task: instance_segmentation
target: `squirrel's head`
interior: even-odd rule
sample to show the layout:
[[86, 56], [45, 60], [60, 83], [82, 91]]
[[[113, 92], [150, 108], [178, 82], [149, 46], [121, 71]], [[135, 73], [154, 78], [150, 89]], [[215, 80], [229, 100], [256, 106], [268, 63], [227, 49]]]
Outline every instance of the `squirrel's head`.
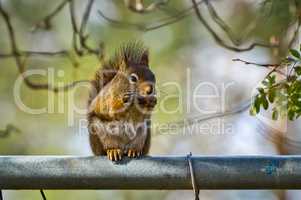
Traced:
[[157, 102], [155, 87], [156, 80], [154, 75], [149, 66], [149, 53], [147, 48], [140, 42], [131, 42], [122, 46], [118, 52], [115, 58], [118, 58], [118, 60], [115, 59], [115, 66], [118, 65], [118, 70], [120, 73], [120, 77], [123, 81], [123, 88], [127, 88], [127, 91], [124, 92], [123, 100], [125, 104], [134, 102], [140, 107], [149, 111], [153, 109]]

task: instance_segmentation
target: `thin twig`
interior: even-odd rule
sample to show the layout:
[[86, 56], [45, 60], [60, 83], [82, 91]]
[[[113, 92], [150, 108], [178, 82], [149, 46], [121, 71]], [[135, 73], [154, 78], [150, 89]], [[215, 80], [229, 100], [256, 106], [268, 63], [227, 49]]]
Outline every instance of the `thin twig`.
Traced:
[[210, 33], [216, 42], [221, 46], [227, 49], [232, 51], [239, 52], [249, 51], [255, 48], [256, 47], [266, 47], [264, 48], [278, 47], [278, 45], [273, 45], [258, 43], [253, 43], [249, 45], [250, 46], [244, 48], [240, 48], [233, 46], [227, 45], [211, 27], [208, 23], [204, 18], [201, 13], [198, 7], [196, 0], [192, 0], [194, 10], [195, 10], [196, 15], [199, 20], [205, 27]]
[[237, 59], [232, 59], [232, 61], [237, 62], [242, 62], [247, 65], [254, 65], [260, 67], [268, 68], [272, 68], [272, 69], [266, 76], [266, 77], [270, 76], [273, 72], [276, 72], [282, 75], [286, 76], [286, 74], [280, 70], [278, 68], [282, 65], [280, 64], [263, 64], [252, 62], [246, 61], [241, 59], [235, 58]]
[[232, 61], [237, 62], [235, 61], [242, 62], [247, 65], [256, 65], [256, 66], [269, 68], [270, 67], [276, 67], [281, 65], [279, 64], [261, 64], [247, 61], [237, 58], [236, 59], [232, 59]]
[[297, 27], [296, 25], [296, 30], [294, 32], [293, 36], [288, 45], [289, 50], [291, 47], [292, 49], [293, 44], [295, 43], [297, 38], [298, 38], [300, 26], [301, 26], [301, 19], [299, 18], [298, 17]]
[[15, 126], [11, 124], [8, 124], [4, 130], [0, 130], [0, 138], [4, 138], [9, 136], [10, 134], [15, 133], [21, 133], [21, 130]]
[[88, 46], [86, 42], [88, 38], [88, 35], [85, 35], [86, 25], [87, 27], [87, 22], [89, 18], [92, 8], [94, 1], [95, 0], [89, 0], [88, 4], [87, 5], [82, 19], [80, 28], [79, 33], [79, 38], [81, 46], [89, 52], [94, 54], [99, 55], [100, 51], [100, 49], [94, 49]]
[[26, 71], [25, 68], [24, 64], [20, 56], [20, 53], [17, 46], [17, 41], [16, 39], [14, 30], [8, 14], [3, 8], [2, 6], [2, 2], [0, 0], [0, 14], [3, 18], [8, 31], [9, 38], [11, 50], [11, 54], [14, 55], [14, 59], [18, 68], [19, 72], [23, 78], [24, 81], [26, 85], [32, 89], [39, 90], [50, 90], [54, 92], [66, 91], [74, 87], [77, 83], [88, 82], [85, 80], [75, 81], [69, 84], [59, 87], [53, 86], [48, 83], [41, 84], [32, 82], [29, 78], [24, 75]]
[[[50, 22], [69, 2], [69, 9], [71, 21], [73, 32], [73, 38], [72, 40], [73, 48], [77, 55], [81, 56], [85, 55], [84, 54], [83, 50], [87, 50], [87, 54], [94, 54], [98, 56], [99, 58], [101, 44], [100, 44], [98, 49], [94, 49], [90, 47], [87, 43], [88, 35], [85, 35], [85, 31], [86, 27], [91, 11], [94, 1], [95, 0], [89, 0], [87, 6], [83, 15], [80, 27], [77, 26], [76, 19], [74, 0], [64, 0], [62, 3], [57, 6], [55, 10], [45, 17], [42, 21], [45, 25], [47, 30], [51, 28], [50, 23]], [[78, 40], [81, 46], [82, 47], [78, 47], [77, 41], [78, 43]]]
[[136, 13], [143, 14], [149, 13], [154, 11], [169, 3], [169, 0], [163, 0], [151, 3], [150, 5], [146, 6], [143, 4], [143, 0], [124, 0], [125, 5], [132, 11]]
[[235, 36], [234, 32], [232, 30], [217, 13], [213, 6], [210, 2], [209, 0], [205, 0], [205, 3], [207, 7], [212, 19], [217, 23], [222, 30], [224, 30], [224, 31], [229, 38], [233, 44], [237, 46], [240, 45], [240, 40], [236, 39]]
[[279, 45], [274, 45], [259, 43], [252, 43], [247, 47], [243, 48], [239, 48], [234, 46], [230, 46], [225, 43], [211, 27], [203, 17], [198, 9], [199, 5], [204, 2], [207, 2], [208, 9], [212, 16], [212, 17], [221, 27], [229, 36], [230, 40], [237, 46], [241, 44], [241, 42], [234, 38], [234, 33], [218, 15], [211, 4], [207, 1], [204, 0], [197, 2], [194, 0], [193, 2], [193, 6], [184, 10], [169, 18], [161, 19], [154, 23], [150, 25], [144, 23], [140, 23], [142, 24], [136, 23], [126, 22], [110, 18], [105, 15], [99, 9], [98, 11], [99, 15], [104, 19], [110, 23], [118, 28], [127, 28], [145, 32], [155, 30], [178, 22], [188, 16], [189, 16], [191, 10], [195, 10], [199, 19], [214, 38], [217, 43], [223, 47], [233, 51], [240, 52], [247, 51], [251, 50], [257, 46], [266, 48], [277, 47]]
[[72, 42], [73, 48], [77, 55], [82, 56], [83, 56], [83, 52], [78, 46], [78, 38], [77, 38], [79, 33], [79, 29], [77, 25], [76, 19], [75, 8], [74, 1], [72, 1], [74, 0], [70, 1], [69, 5], [69, 9], [71, 21], [71, 23], [73, 31], [72, 38]]
[[[127, 22], [115, 19], [108, 17], [102, 12], [99, 9], [98, 11], [99, 15], [109, 23], [114, 26], [118, 28], [134, 29], [135, 30], [146, 32], [155, 30], [178, 22], [190, 15], [190, 13], [193, 9], [193, 7], [188, 7], [190, 8], [187, 8], [170, 17], [161, 19], [148, 25], [144, 23], [135, 23]], [[203, 3], [205, 1], [203, 0], [200, 1], [196, 3], [199, 5]]]
[[163, 20], [159, 20], [160, 23], [155, 25], [150, 25], [134, 23], [120, 21], [115, 19], [112, 19], [106, 16], [99, 10], [98, 12], [100, 16], [111, 24], [117, 27], [118, 28], [125, 28], [132, 29], [144, 32], [152, 31], [169, 25], [176, 23], [185, 18], [185, 17], [189, 15], [187, 13], [180, 15], [173, 16], [169, 21], [163, 22], [161, 21]]
[[0, 54], [0, 58], [13, 58], [17, 56], [20, 57], [26, 57], [26, 58], [34, 56], [37, 57], [37, 56], [50, 57], [55, 57], [57, 56], [62, 57], [66, 57], [71, 63], [74, 68], [77, 68], [79, 64], [78, 63], [70, 54], [69, 52], [65, 50], [49, 52], [45, 51], [25, 51], [19, 50], [18, 53], [18, 55], [15, 55], [11, 53], [9, 54]]
[[232, 43], [236, 46], [240, 46], [243, 42], [245, 38], [246, 37], [255, 29], [256, 25], [254, 27], [253, 23], [244, 30], [246, 30], [242, 35], [240, 38], [236, 38], [235, 34], [233, 31], [227, 24], [218, 14], [215, 9], [210, 0], [205, 0], [205, 5], [206, 5], [210, 15], [213, 20], [226, 34]]
[[17, 55], [15, 55], [11, 53], [6, 53], [8, 54], [2, 53], [0, 54], [0, 58], [8, 58], [16, 56], [21, 56], [19, 57], [26, 56], [24, 57], [31, 56], [64, 56], [68, 55], [68, 51], [64, 50], [58, 51], [49, 52], [43, 51], [31, 51], [25, 50], [27, 51], [19, 50]]
[[297, 20], [297, 25], [292, 38], [289, 43], [288, 46], [289, 49], [292, 48], [293, 45], [298, 37], [299, 33], [299, 31], [301, 24], [301, 17], [299, 13], [298, 4], [297, 0], [294, 1], [295, 5]]
[[80, 32], [79, 30], [80, 35], [84, 36], [85, 33], [84, 33], [86, 29], [87, 22], [89, 18], [91, 11], [94, 1], [95, 0], [89, 0], [88, 4], [87, 5], [84, 13], [82, 19], [80, 27]]
[[38, 23], [34, 29], [34, 30], [38, 28], [43, 24], [44, 27], [42, 28], [49, 29], [51, 28], [51, 21], [65, 6], [70, 0], [64, 0], [52, 11], [54, 12], [52, 12], [45, 17], [44, 18], [40, 23]]
[[101, 57], [100, 52], [101, 54], [103, 43], [99, 44], [98, 48], [93, 48], [88, 45], [87, 42], [89, 35], [85, 34], [87, 23], [89, 19], [91, 12], [93, 6], [94, 0], [89, 0], [86, 7], [82, 18], [81, 21], [80, 27], [77, 26], [75, 14], [75, 8], [74, 1], [70, 0], [69, 6], [69, 10], [70, 14], [72, 27], [73, 31], [72, 42], [73, 48], [78, 56], [82, 56], [86, 54], [85, 53], [89, 54], [93, 54], [97, 56], [98, 58]]
[[75, 33], [79, 33], [76, 21], [75, 8], [74, 2], [75, 1], [71, 0], [69, 4], [69, 10], [71, 19], [71, 23], [73, 30]]

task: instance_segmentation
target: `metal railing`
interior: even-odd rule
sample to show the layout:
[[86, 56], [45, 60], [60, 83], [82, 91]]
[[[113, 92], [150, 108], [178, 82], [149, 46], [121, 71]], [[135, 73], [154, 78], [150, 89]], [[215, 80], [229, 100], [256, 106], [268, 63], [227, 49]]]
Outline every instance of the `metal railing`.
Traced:
[[191, 178], [191, 169], [193, 170], [195, 185], [198, 189], [301, 189], [301, 156], [207, 156], [191, 157], [191, 167], [190, 169], [187, 157], [145, 157], [138, 159], [125, 159], [120, 162], [114, 163], [110, 161], [105, 157], [77, 157], [55, 156], [0, 156], [0, 189], [106, 189], [163, 190], [175, 190], [192, 189]]

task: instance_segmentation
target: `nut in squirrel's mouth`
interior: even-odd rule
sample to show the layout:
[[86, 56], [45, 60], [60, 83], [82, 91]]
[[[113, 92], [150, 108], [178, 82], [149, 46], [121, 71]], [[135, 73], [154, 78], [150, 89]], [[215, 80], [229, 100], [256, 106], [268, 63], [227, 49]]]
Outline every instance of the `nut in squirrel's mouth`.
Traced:
[[144, 96], [140, 95], [131, 95], [125, 94], [123, 98], [123, 102], [127, 104], [131, 104], [134, 103], [141, 108], [146, 108], [148, 110], [152, 110], [155, 106], [157, 103], [157, 99], [156, 95], [148, 95]]
[[139, 105], [146, 108], [150, 109], [154, 108], [157, 103], [157, 99], [155, 95], [151, 95], [147, 96], [138, 96], [137, 99]]

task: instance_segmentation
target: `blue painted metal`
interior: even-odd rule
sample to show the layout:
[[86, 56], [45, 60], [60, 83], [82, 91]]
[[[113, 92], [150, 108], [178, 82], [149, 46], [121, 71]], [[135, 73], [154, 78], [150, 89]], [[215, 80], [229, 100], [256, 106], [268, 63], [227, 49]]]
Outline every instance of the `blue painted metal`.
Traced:
[[[159, 189], [192, 189], [188, 163], [186, 157], [146, 157], [138, 159], [125, 159], [117, 164], [110, 161], [105, 157], [71, 157], [49, 156], [0, 156], [0, 189], [110, 189], [150, 189], [154, 190]], [[200, 157], [192, 157], [192, 160], [197, 187], [201, 189], [301, 189], [301, 156], [232, 156], [228, 157], [214, 156], [204, 156]]]

